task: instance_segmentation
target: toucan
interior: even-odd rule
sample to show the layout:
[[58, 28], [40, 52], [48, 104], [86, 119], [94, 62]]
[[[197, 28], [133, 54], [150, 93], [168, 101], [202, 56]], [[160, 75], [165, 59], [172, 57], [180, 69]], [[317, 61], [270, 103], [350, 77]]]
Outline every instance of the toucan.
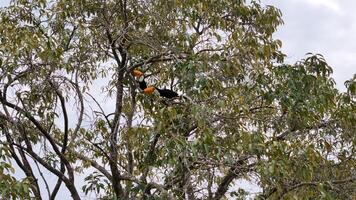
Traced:
[[167, 89], [163, 89], [155, 88], [158, 92], [160, 95], [160, 96], [171, 99], [174, 98], [178, 97], [179, 95], [175, 92], [171, 90]]
[[139, 82], [139, 86], [141, 90], [143, 90], [147, 88], [147, 85], [144, 79], [144, 76], [141, 76], [138, 81]]
[[179, 95], [175, 92], [171, 90], [167, 89], [160, 89], [156, 87], [152, 86], [147, 86], [146, 82], [145, 82], [143, 73], [139, 70], [133, 70], [133, 75], [138, 78], [139, 86], [142, 91], [143, 89], [144, 94], [151, 94], [155, 92], [156, 92], [161, 96], [170, 99], [178, 97]]
[[137, 70], [133, 70], [133, 75], [138, 78], [138, 81], [140, 89], [143, 90], [147, 88], [147, 85], [144, 79], [143, 73], [141, 71]]
[[175, 92], [171, 90], [167, 89], [160, 89], [156, 87], [152, 86], [148, 86], [143, 92], [146, 94], [151, 94], [155, 92], [157, 92], [160, 96], [170, 99], [175, 98], [180, 96]]

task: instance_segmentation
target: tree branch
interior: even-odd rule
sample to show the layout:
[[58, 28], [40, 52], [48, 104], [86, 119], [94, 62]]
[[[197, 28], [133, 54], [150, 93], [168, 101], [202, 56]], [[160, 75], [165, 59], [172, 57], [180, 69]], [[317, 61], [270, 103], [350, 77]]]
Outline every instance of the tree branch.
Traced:
[[[285, 195], [290, 192], [301, 187], [308, 186], [312, 186], [317, 187], [318, 185], [319, 184], [323, 182], [302, 182], [287, 188], [283, 189], [282, 193], [278, 195], [277, 199], [282, 199], [284, 195]], [[342, 184], [356, 181], [356, 177], [352, 177], [350, 178], [339, 180], [330, 181], [329, 183], [334, 184]], [[327, 183], [329, 182], [324, 182]], [[275, 191], [277, 191], [276, 189]]]
[[106, 115], [103, 109], [97, 100], [89, 93], [87, 93], [93, 100], [96, 104], [100, 110], [102, 115], [103, 115], [105, 119], [108, 124], [108, 125], [111, 129], [113, 128], [112, 124], [111, 124], [109, 119], [108, 116], [110, 115]]
[[284, 140], [289, 134], [295, 133], [297, 135], [301, 133], [303, 131], [308, 131], [308, 130], [324, 128], [335, 122], [334, 120], [329, 120], [331, 121], [325, 121], [317, 125], [313, 126], [306, 127], [302, 130], [295, 130], [289, 129], [280, 134], [281, 135], [276, 136], [275, 140], [276, 139], [278, 141]]
[[[234, 166], [230, 167], [229, 172], [224, 176], [217, 189], [214, 195], [214, 196], [213, 200], [218, 200], [222, 198], [225, 194], [228, 189], [231, 182], [235, 179], [239, 177], [245, 170], [241, 170], [241, 168], [239, 167], [243, 166], [250, 157], [246, 156], [245, 158], [242, 158], [235, 162]], [[252, 166], [254, 165], [250, 165], [250, 167]], [[250, 170], [249, 168], [246, 170]]]
[[50, 191], [49, 186], [40, 168], [37, 161], [35, 159], [34, 162], [37, 168], [37, 170], [39, 173], [45, 185], [48, 196], [49, 199], [51, 195]]
[[115, 115], [114, 116], [113, 123], [110, 136], [110, 158], [109, 163], [113, 177], [112, 178], [113, 188], [117, 198], [121, 198], [124, 193], [122, 186], [120, 182], [120, 174], [119, 170], [117, 166], [118, 155], [117, 150], [117, 138], [120, 121], [120, 118], [122, 110], [123, 88], [124, 69], [126, 61], [126, 54], [123, 50], [121, 45], [119, 46], [119, 50], [121, 54], [121, 60], [119, 56], [116, 51], [115, 42], [107, 26], [106, 31], [107, 38], [110, 44], [111, 50], [114, 56], [114, 58], [118, 66], [116, 72], [117, 74], [116, 93]]
[[7, 101], [3, 98], [2, 97], [1, 90], [0, 93], [0, 102], [9, 107], [17, 111], [22, 114], [34, 124], [35, 126], [48, 140], [52, 146], [52, 147], [56, 153], [59, 157], [67, 162], [68, 162], [64, 156], [60, 151], [57, 146], [54, 139], [52, 137], [42, 126], [39, 121], [36, 120], [32, 115], [16, 105], [11, 103]]
[[[0, 90], [0, 101], [2, 104], [7, 106], [17, 111], [22, 114], [34, 124], [35, 126], [44, 136], [50, 143], [52, 147], [55, 152], [60, 158], [61, 162], [63, 162], [66, 166], [69, 172], [71, 171], [71, 167], [70, 164], [63, 154], [59, 149], [56, 144], [55, 140], [52, 137], [43, 127], [40, 123], [40, 122], [35, 119], [32, 115], [16, 105], [13, 104], [5, 100]], [[74, 186], [74, 177], [73, 173], [69, 174], [71, 182], [73, 182], [70, 184], [66, 183], [67, 187], [74, 187], [74, 188], [70, 189], [71, 193], [74, 199], [75, 198], [80, 199], [79, 196]], [[27, 152], [30, 153], [29, 150], [31, 150], [31, 156], [37, 159], [39, 158], [31, 149], [27, 149]], [[41, 160], [43, 161], [38, 160], [42, 165], [46, 165], [49, 166], [45, 161]], [[56, 171], [55, 175], [59, 176], [63, 176], [65, 177], [63, 173], [59, 173]]]
[[152, 142], [151, 142], [149, 150], [145, 158], [144, 163], [145, 168], [144, 169], [142, 175], [140, 179], [141, 182], [147, 182], [146, 178], [148, 174], [149, 169], [149, 165], [155, 151], [156, 145], [160, 137], [160, 134], [158, 133], [156, 133]]
[[18, 144], [14, 143], [13, 143], [17, 148], [22, 149], [28, 153], [31, 157], [37, 161], [48, 170], [54, 174], [58, 177], [62, 179], [62, 180], [66, 185], [71, 194], [73, 199], [76, 200], [80, 200], [80, 198], [75, 186], [73, 182], [69, 179], [62, 173], [50, 165], [35, 153], [32, 149], [28, 148], [26, 148]]
[[[3, 133], [4, 133], [8, 143], [9, 143], [10, 153], [12, 157], [25, 174], [29, 179], [31, 183], [31, 185], [30, 187], [32, 191], [36, 198], [40, 200], [42, 199], [41, 197], [40, 188], [37, 180], [33, 173], [33, 171], [29, 163], [22, 150], [20, 148], [19, 152], [22, 159], [22, 162], [16, 153], [13, 143], [14, 143], [14, 141], [9, 132], [8, 128], [1, 124], [0, 127], [3, 131]], [[11, 123], [16, 126], [16, 124], [12, 122], [9, 123]]]
[[[61, 152], [63, 155], [65, 154], [68, 142], [69, 129], [68, 124], [68, 116], [66, 107], [65, 100], [62, 94], [59, 90], [57, 85], [55, 85], [52, 81], [48, 80], [48, 81], [54, 90], [58, 97], [59, 98], [63, 114], [64, 122], [64, 134], [62, 143], [62, 147]], [[60, 188], [62, 181], [62, 179], [58, 178], [57, 182], [54, 188], [50, 197], [51, 200], [54, 200]], [[61, 173], [65, 174], [65, 165], [61, 159], [61, 164], [60, 169]], [[74, 182], [74, 176], [72, 171], [71, 173], [68, 169], [69, 178]]]

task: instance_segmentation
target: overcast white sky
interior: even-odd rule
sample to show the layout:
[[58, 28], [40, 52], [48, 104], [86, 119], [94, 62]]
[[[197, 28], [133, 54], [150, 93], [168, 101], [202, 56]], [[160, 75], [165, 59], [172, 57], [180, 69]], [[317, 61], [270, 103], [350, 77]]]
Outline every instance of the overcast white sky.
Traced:
[[344, 82], [352, 77], [356, 72], [356, 1], [354, 0], [262, 0], [262, 3], [276, 6], [282, 11], [283, 15], [284, 25], [279, 27], [278, 31], [276, 32], [275, 37], [281, 39], [283, 43], [282, 51], [288, 55], [287, 62], [293, 63], [302, 58], [309, 52], [322, 54], [334, 71], [333, 77], [337, 83], [338, 88], [345, 91]]
[[[275, 38], [280, 39], [283, 43], [282, 51], [288, 56], [286, 62], [292, 63], [305, 57], [307, 52], [318, 53], [324, 55], [327, 61], [334, 71], [333, 77], [337, 83], [338, 89], [345, 90], [343, 83], [352, 77], [356, 72], [356, 0], [260, 0], [264, 4], [273, 5], [282, 10], [283, 15], [284, 25], [280, 26], [278, 30], [275, 34]], [[0, 0], [0, 6], [5, 6], [9, 4], [9, 0]]]

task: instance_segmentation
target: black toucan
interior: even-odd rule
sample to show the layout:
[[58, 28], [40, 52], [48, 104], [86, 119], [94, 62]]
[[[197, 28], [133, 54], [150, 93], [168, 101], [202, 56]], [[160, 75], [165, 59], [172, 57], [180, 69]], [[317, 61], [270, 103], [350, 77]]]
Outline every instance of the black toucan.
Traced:
[[140, 89], [146, 94], [151, 94], [155, 92], [159, 94], [161, 96], [170, 99], [175, 98], [180, 96], [175, 92], [171, 90], [167, 89], [160, 89], [156, 87], [152, 86], [147, 86], [147, 83], [145, 82], [143, 73], [139, 70], [133, 70], [133, 75], [138, 78], [138, 81]]
[[156, 87], [154, 88], [157, 90], [160, 95], [160, 96], [171, 99], [174, 98], [178, 97], [179, 95], [175, 92], [171, 90], [167, 89], [160, 89]]
[[147, 85], [144, 79], [144, 77], [143, 73], [139, 70], [133, 70], [133, 72], [132, 72], [134, 76], [138, 78], [138, 81], [140, 89], [143, 90], [147, 88]]
[[143, 90], [147, 88], [147, 85], [144, 79], [144, 76], [141, 76], [138, 81], [140, 89]]
[[170, 99], [175, 98], [180, 96], [175, 92], [171, 90], [167, 89], [160, 89], [156, 87], [152, 86], [148, 86], [143, 92], [146, 94], [151, 94], [155, 92], [159, 94], [160, 96]]

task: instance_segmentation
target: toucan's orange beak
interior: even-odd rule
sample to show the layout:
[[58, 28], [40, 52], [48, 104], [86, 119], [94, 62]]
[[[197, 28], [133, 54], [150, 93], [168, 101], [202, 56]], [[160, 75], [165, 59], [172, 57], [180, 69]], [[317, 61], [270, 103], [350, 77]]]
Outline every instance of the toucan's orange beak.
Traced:
[[133, 72], [132, 72], [135, 77], [141, 77], [143, 74], [144, 73], [139, 70], [133, 70]]
[[155, 88], [156, 87], [150, 86], [149, 86], [143, 90], [144, 94], [152, 94], [154, 92]]

